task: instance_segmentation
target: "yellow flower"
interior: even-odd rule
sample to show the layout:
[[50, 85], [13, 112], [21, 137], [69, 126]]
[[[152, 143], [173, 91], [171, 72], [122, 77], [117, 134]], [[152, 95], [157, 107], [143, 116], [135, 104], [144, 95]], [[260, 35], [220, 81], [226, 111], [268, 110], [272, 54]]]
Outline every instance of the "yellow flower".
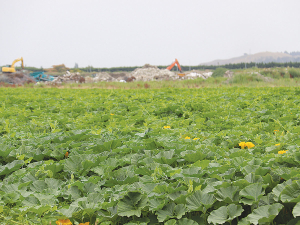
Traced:
[[248, 148], [249, 149], [255, 146], [252, 142], [246, 142], [245, 144]]
[[110, 115], [114, 115], [112, 112]]
[[56, 224], [59, 225], [72, 225], [71, 221], [68, 219], [63, 220], [65, 219], [60, 219], [56, 221]]
[[192, 140], [197, 140], [201, 138], [195, 138]]
[[246, 145], [246, 143], [244, 142], [240, 142], [239, 145], [241, 148], [242, 149], [244, 149]]
[[165, 126], [162, 128], [166, 129], [170, 129], [172, 127], [168, 126]]
[[186, 136], [185, 139], [190, 139], [190, 137]]
[[280, 143], [276, 144], [274, 145], [276, 146], [280, 146]]
[[89, 225], [89, 222], [85, 222], [87, 223], [81, 223], [78, 225]]
[[241, 148], [241, 149], [245, 149], [243, 148], [248, 147], [248, 149], [249, 149], [255, 146], [252, 142], [240, 142], [239, 145]]
[[277, 152], [279, 153], [277, 154], [283, 154], [287, 152], [289, 150], [282, 150]]

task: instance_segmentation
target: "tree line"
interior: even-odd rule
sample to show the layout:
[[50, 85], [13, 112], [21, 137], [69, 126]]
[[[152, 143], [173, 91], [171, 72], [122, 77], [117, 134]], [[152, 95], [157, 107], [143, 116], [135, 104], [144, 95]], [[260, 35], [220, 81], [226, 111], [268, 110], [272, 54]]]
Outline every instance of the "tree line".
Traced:
[[[265, 63], [261, 62], [259, 63], [253, 62], [249, 62], [251, 63], [238, 63], [234, 64], [218, 65], [207, 65], [187, 66], [181, 65], [183, 71], [196, 70], [203, 70], [207, 69], [214, 70], [218, 68], [235, 69], [240, 69], [256, 67], [259, 68], [264, 68], [285, 67], [289, 67], [300, 68], [300, 62], [285, 62], [281, 63], [277, 62], [271, 62]], [[138, 66], [130, 67], [122, 67], [100, 68], [95, 68], [91, 66], [87, 66], [89, 67], [73, 68], [68, 68], [68, 69], [80, 72], [93, 72], [91, 73], [106, 72], [110, 73], [113, 72], [131, 72], [138, 68], [142, 68]], [[32, 72], [43, 71], [47, 72], [49, 69], [40, 68], [32, 67], [25, 67], [24, 69]], [[160, 69], [164, 69], [168, 67], [167, 66], [156, 66]], [[21, 69], [21, 67], [16, 67], [17, 71]], [[177, 70], [175, 66], [172, 70], [175, 71]]]

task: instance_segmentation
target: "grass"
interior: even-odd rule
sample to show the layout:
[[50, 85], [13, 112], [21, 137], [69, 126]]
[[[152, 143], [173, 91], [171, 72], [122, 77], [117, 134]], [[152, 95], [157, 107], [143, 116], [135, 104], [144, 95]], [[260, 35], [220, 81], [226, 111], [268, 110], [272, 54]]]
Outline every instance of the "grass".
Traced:
[[83, 89], [91, 89], [95, 88], [106, 89], [149, 89], [172, 88], [204, 88], [227, 87], [293, 87], [300, 86], [300, 78], [293, 78], [295, 79], [285, 78], [275, 79], [270, 82], [266, 82], [259, 78], [255, 76], [248, 76], [239, 74], [232, 81], [228, 82], [226, 78], [219, 77], [217, 78], [209, 78], [205, 80], [200, 78], [193, 80], [169, 81], [150, 81], [144, 82], [140, 81], [127, 83], [115, 82], [110, 82], [88, 83], [83, 84], [73, 83], [69, 84], [49, 85], [39, 84], [41, 85], [27, 84], [23, 87], [34, 88], [60, 88]]

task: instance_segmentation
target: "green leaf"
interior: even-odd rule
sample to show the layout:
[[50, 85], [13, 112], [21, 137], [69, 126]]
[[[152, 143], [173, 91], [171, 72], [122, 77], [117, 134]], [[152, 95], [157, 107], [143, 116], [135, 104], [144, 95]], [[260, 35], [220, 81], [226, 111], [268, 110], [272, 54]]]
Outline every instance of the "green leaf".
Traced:
[[14, 160], [14, 161], [3, 166], [0, 166], [0, 175], [5, 175], [15, 171], [21, 168], [21, 167], [24, 163], [24, 161], [22, 160]]
[[30, 212], [33, 212], [37, 214], [39, 217], [41, 216], [46, 212], [50, 210], [51, 210], [51, 206], [49, 205], [45, 205], [43, 206], [39, 206], [33, 207], [27, 210]]
[[181, 218], [181, 219], [176, 221], [175, 219], [168, 220], [168, 221], [163, 224], [165, 225], [196, 225], [200, 224], [195, 221], [190, 219], [185, 218]]
[[135, 135], [142, 137], [144, 137], [153, 129], [149, 128], [144, 132], [142, 133], [136, 133]]
[[145, 207], [147, 203], [147, 198], [144, 196], [139, 192], [128, 192], [126, 196], [118, 202], [117, 207], [118, 205], [117, 211], [118, 215], [122, 216], [126, 216], [129, 217], [135, 215], [138, 217], [142, 216], [141, 215], [141, 209]]
[[[199, 151], [189, 151], [181, 152], [181, 154], [185, 160], [189, 162], [194, 163], [198, 161], [199, 161], [199, 164], [201, 164], [201, 159], [202, 161], [205, 157], [205, 156], [202, 152], [202, 151], [197, 150]], [[205, 168], [205, 162], [206, 161], [202, 162], [202, 164]]]
[[253, 173], [249, 173], [249, 174], [245, 176], [245, 180], [246, 180], [250, 183], [256, 183], [263, 182], [263, 178], [261, 176], [257, 175], [256, 175]]
[[122, 146], [122, 142], [119, 138], [119, 140], [114, 140], [104, 143], [103, 146], [105, 149], [105, 150], [110, 151], [116, 149], [118, 147]]
[[281, 193], [281, 201], [284, 202], [299, 202], [300, 200], [300, 181], [296, 180], [292, 182], [292, 184], [286, 186]]
[[177, 225], [197, 225], [199, 224], [195, 221], [191, 219], [183, 218], [181, 218], [181, 219], [177, 221]]
[[189, 210], [194, 211], [200, 211], [204, 212], [212, 206], [216, 200], [214, 196], [215, 195], [204, 193], [200, 190], [199, 191], [195, 191], [192, 195], [186, 198], [186, 202], [187, 202], [186, 206]]
[[48, 188], [48, 185], [44, 182], [46, 181], [41, 180], [37, 180], [35, 181], [30, 185], [30, 189], [35, 192], [41, 193], [44, 190]]
[[6, 145], [1, 143], [0, 146], [0, 157], [5, 158], [7, 157], [12, 150], [12, 148], [10, 148]]
[[264, 191], [262, 188], [262, 184], [258, 183], [254, 183], [254, 184], [249, 185], [240, 191], [239, 195], [245, 197], [243, 198], [239, 201], [245, 204], [252, 205], [254, 201], [255, 202], [258, 202], [260, 198], [264, 195]]
[[210, 162], [210, 160], [199, 160], [189, 166], [194, 167], [201, 167], [202, 170], [206, 168], [206, 166], [207, 168]]
[[294, 217], [300, 216], [300, 202], [299, 202], [294, 206], [293, 211], [294, 212], [292, 212]]
[[239, 196], [238, 192], [237, 192], [239, 188], [236, 186], [230, 186], [228, 187], [222, 187], [219, 189], [217, 191], [215, 195], [216, 199], [221, 202], [230, 203], [228, 204], [235, 202], [237, 203], [239, 200]]
[[161, 209], [166, 205], [167, 201], [168, 200], [153, 198], [155, 199], [150, 199], [149, 202], [149, 209], [153, 212]]
[[23, 205], [28, 206], [35, 206], [40, 205], [40, 200], [39, 202], [38, 198], [35, 197], [31, 195], [31, 196], [26, 197], [22, 202]]
[[289, 180], [283, 183], [279, 184], [273, 188], [272, 193], [274, 194], [274, 198], [277, 202], [280, 198], [281, 192], [283, 191], [286, 186], [292, 184], [292, 180]]
[[186, 210], [185, 206], [183, 204], [175, 205], [175, 203], [170, 203], [166, 205], [160, 210], [158, 210], [156, 214], [159, 222], [162, 222], [166, 220], [171, 218], [175, 218], [179, 219], [185, 214]]
[[300, 217], [295, 217], [297, 218], [291, 220], [286, 224], [289, 225], [300, 225]]
[[171, 150], [167, 151], [162, 151], [157, 154], [153, 159], [157, 162], [162, 164], [166, 164], [170, 165], [177, 160], [177, 157], [174, 157], [174, 150]]
[[65, 161], [64, 166], [64, 170], [69, 171], [75, 173], [79, 173], [83, 168], [82, 163], [81, 165], [82, 159], [83, 158], [79, 155], [74, 155], [76, 156], [71, 156], [67, 159]]
[[[128, 223], [124, 224], [125, 225], [147, 225], [150, 221], [150, 219], [145, 217], [141, 218], [136, 218], [132, 221]], [[100, 224], [102, 225], [102, 223]]]
[[254, 224], [271, 223], [278, 214], [283, 207], [283, 205], [279, 203], [274, 203], [276, 204], [263, 206], [256, 208], [258, 209], [253, 210], [253, 212], [247, 216], [247, 220]]
[[165, 225], [176, 225], [177, 223], [178, 222], [174, 219], [170, 219], [172, 220], [168, 220], [168, 221], [163, 224]]
[[68, 218], [71, 218], [73, 213], [78, 211], [80, 208], [76, 206], [68, 206], [70, 207], [65, 207], [58, 210], [57, 211], [61, 214]]
[[226, 222], [231, 221], [235, 218], [241, 215], [241, 213], [244, 211], [241, 205], [238, 206], [234, 204], [230, 204], [230, 205], [221, 207], [216, 210], [212, 211], [208, 217], [208, 221], [209, 223], [218, 224], [222, 224]]

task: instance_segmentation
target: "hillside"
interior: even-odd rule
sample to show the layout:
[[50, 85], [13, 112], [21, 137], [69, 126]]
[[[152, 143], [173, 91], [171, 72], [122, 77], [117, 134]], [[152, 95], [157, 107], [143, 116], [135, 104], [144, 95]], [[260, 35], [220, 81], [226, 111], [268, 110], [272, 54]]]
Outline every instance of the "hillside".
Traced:
[[256, 62], [261, 62], [265, 63], [274, 62], [281, 62], [279, 63], [288, 62], [300, 62], [300, 52], [292, 53], [290, 54], [286, 52], [285, 53], [277, 52], [260, 52], [262, 53], [250, 54], [251, 55], [245, 54], [242, 56], [229, 59], [219, 59], [209, 62], [204, 63], [200, 63], [200, 65], [220, 65], [231, 64], [240, 63], [247, 62], [245, 63]]

